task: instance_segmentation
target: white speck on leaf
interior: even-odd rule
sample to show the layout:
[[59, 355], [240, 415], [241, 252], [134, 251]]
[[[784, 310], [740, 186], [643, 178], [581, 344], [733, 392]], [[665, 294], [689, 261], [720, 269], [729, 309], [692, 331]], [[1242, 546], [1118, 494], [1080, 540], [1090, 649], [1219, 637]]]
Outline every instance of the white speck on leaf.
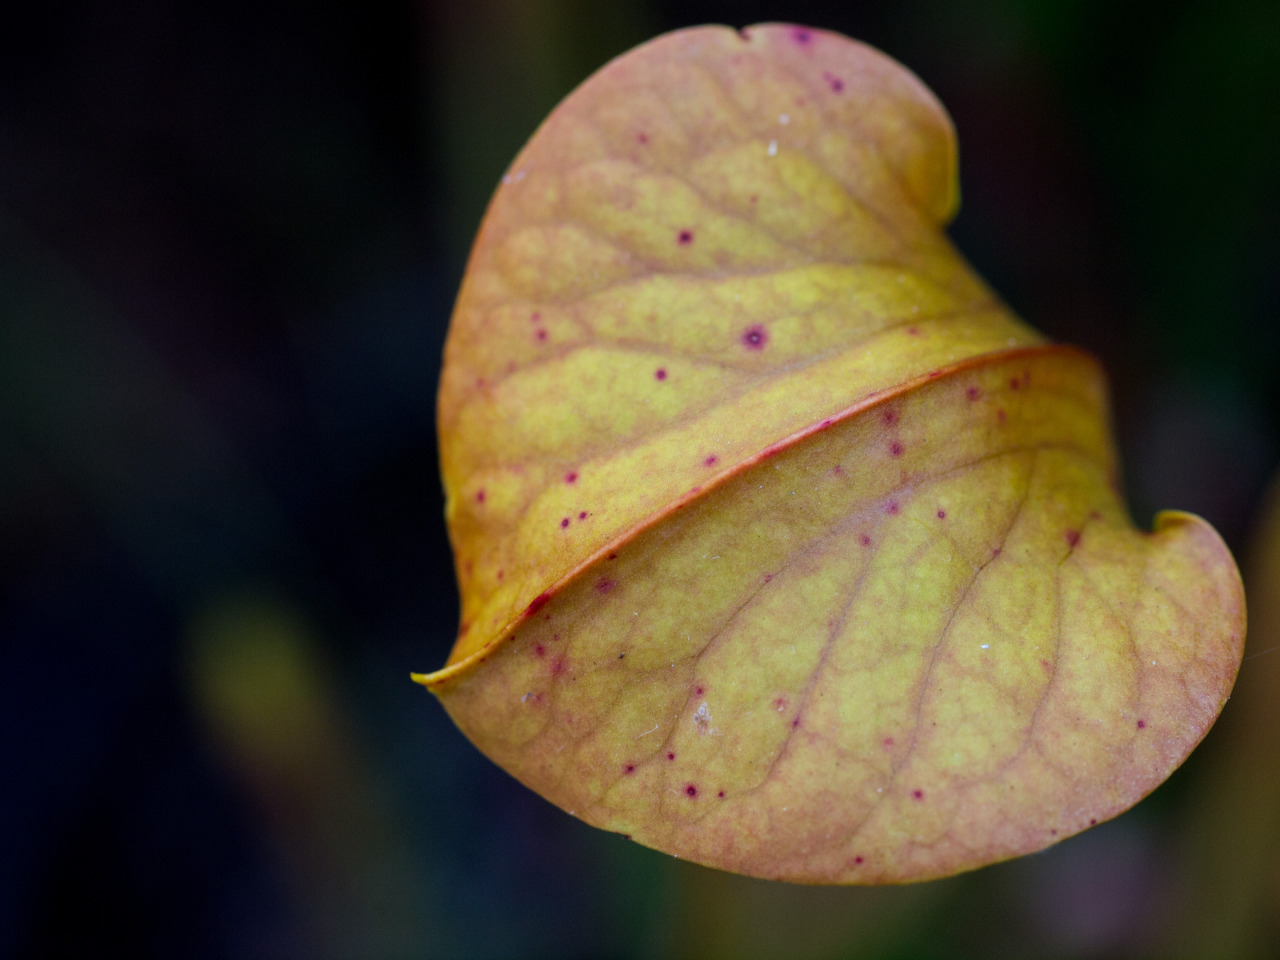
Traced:
[[777, 152], [777, 141], [772, 139], [769, 143], [767, 152], [769, 156], [776, 156]]
[[711, 716], [707, 702], [703, 701], [699, 706], [693, 716], [693, 721], [700, 734], [705, 735], [716, 734], [718, 731], [711, 727]]

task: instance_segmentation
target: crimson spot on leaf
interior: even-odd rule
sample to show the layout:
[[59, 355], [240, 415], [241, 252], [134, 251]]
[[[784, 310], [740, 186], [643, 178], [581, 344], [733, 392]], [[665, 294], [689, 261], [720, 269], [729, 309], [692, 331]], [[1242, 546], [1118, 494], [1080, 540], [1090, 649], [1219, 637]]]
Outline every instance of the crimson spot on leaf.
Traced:
[[768, 339], [768, 334], [763, 325], [755, 324], [748, 328], [742, 335], [742, 342], [748, 349], [757, 350], [761, 350], [767, 345]]

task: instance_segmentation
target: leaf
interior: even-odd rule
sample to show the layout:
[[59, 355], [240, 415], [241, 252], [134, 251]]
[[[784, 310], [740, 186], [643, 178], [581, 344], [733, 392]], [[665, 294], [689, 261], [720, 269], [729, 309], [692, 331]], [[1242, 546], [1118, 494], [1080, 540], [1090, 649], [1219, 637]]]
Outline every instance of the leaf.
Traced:
[[1218, 535], [1196, 516], [1161, 513], [1153, 535], [1134, 530], [1120, 501], [1101, 370], [1085, 353], [1049, 344], [1010, 313], [967, 267], [940, 230], [957, 206], [955, 138], [943, 109], [915, 77], [880, 53], [834, 33], [769, 24], [738, 32], [712, 26], [665, 35], [607, 65], [557, 107], [504, 176], [475, 244], [449, 333], [439, 406], [443, 470], [464, 610], [457, 643], [445, 668], [422, 678], [468, 737], [514, 776], [584, 820], [679, 856], [750, 875], [806, 882], [877, 883], [930, 879], [1035, 850], [1121, 812], [1159, 784], [1203, 736], [1227, 698], [1244, 643], [1244, 606], [1238, 571]]

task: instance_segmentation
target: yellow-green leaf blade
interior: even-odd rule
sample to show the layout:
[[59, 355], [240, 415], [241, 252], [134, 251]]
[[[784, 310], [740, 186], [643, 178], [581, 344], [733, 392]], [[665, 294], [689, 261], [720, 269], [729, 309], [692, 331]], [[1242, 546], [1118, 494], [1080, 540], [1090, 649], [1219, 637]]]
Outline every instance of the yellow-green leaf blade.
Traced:
[[452, 531], [463, 581], [464, 629], [452, 663], [490, 643], [549, 584], [664, 505], [760, 450], [874, 392], [967, 357], [1040, 340], [995, 300], [937, 230], [955, 203], [955, 153], [950, 121], [920, 81], [875, 51], [830, 34], [773, 25], [742, 32], [707, 27], [666, 36], [610, 64], [564, 101], [516, 160], [498, 191], [476, 245], [452, 324], [440, 400], [442, 449]]
[[1200, 739], [1225, 700], [1243, 637], [1243, 604], [1235, 569], [1215, 533], [1195, 517], [1169, 516], [1153, 536], [1132, 530], [1112, 486], [1112, 461], [1098, 371], [1084, 356], [1057, 348], [969, 364], [879, 401], [749, 466], [580, 573], [475, 667], [437, 675], [433, 688], [469, 737], [524, 782], [584, 819], [685, 857], [749, 874], [810, 882], [899, 882], [938, 876], [1040, 848], [1123, 810], [1157, 785]]
[[1184, 514], [1161, 514], [1154, 535], [1134, 530], [1118, 496], [1102, 379], [1095, 363], [1070, 348], [1046, 347], [967, 268], [939, 230], [956, 205], [954, 139], [944, 111], [913, 76], [880, 54], [837, 35], [777, 24], [740, 32], [705, 27], [663, 37], [611, 63], [560, 105], [512, 165], [479, 233], [451, 327], [440, 394], [442, 463], [463, 602], [459, 640], [444, 670], [423, 678], [469, 737], [512, 774], [580, 817], [669, 852], [747, 874], [811, 882], [898, 882], [936, 877], [1040, 848], [1124, 809], [1156, 786], [1203, 736], [1230, 692], [1244, 636], [1244, 602], [1232, 557], [1207, 523]]

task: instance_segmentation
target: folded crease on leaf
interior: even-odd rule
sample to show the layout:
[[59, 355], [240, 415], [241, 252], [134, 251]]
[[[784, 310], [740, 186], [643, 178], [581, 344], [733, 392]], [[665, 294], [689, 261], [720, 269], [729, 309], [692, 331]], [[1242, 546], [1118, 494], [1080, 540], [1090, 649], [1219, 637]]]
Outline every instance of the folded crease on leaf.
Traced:
[[946, 113], [914, 75], [876, 51], [835, 34], [782, 24], [737, 31], [709, 26], [663, 36], [607, 65], [560, 104], [510, 167], [482, 225], [454, 313], [440, 388], [439, 421], [448, 516], [463, 599], [458, 641], [444, 669], [421, 678], [471, 740], [518, 779], [587, 821], [684, 858], [756, 876], [816, 883], [885, 883], [934, 878], [1041, 848], [1124, 810], [1158, 785], [1201, 739], [1228, 698], [1244, 639], [1244, 595], [1230, 553], [1206, 522], [1184, 513], [1162, 513], [1150, 535], [1133, 528], [1119, 494], [1103, 378], [1096, 362], [1076, 349], [1050, 344], [1001, 305], [941, 233], [957, 199], [954, 137]]

